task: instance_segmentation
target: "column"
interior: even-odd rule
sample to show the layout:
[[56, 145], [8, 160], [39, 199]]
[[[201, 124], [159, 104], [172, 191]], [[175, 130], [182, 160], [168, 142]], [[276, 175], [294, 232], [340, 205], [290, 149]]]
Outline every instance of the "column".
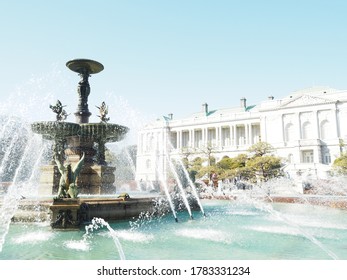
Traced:
[[245, 124], [244, 127], [245, 125], [245, 139], [246, 137], [245, 141], [245, 145], [248, 145], [250, 143], [249, 138], [249, 124]]
[[239, 142], [237, 130], [237, 126], [235, 124], [234, 126], [234, 146], [238, 146], [239, 144]]
[[281, 117], [281, 130], [282, 134], [281, 132], [282, 136], [282, 142], [285, 142], [286, 141], [285, 137], [284, 124], [284, 120], [285, 122], [284, 118], [284, 114], [282, 114]]
[[314, 132], [314, 137], [315, 139], [319, 139], [320, 138], [320, 134], [319, 131], [320, 131], [319, 127], [318, 112], [316, 109], [314, 112], [313, 110], [313, 115], [314, 121], [313, 119], [314, 125], [314, 129], [313, 134]]
[[221, 148], [222, 146], [222, 139], [221, 130], [221, 126], [217, 126], [219, 127], [216, 127], [216, 143], [217, 147]]
[[177, 140], [177, 149], [180, 149], [181, 148], [180, 143], [180, 131], [178, 131], [176, 132]]
[[249, 126], [249, 135], [250, 143], [248, 144], [253, 145], [254, 144], [253, 140], [252, 125], [251, 123]]
[[335, 108], [333, 112], [334, 116], [333, 120], [335, 129], [336, 129], [336, 137], [339, 138], [340, 138], [340, 134], [339, 119], [338, 115], [339, 111], [337, 107], [337, 105], [335, 102]]
[[300, 140], [302, 137], [301, 126], [300, 113], [296, 113], [297, 117], [298, 127], [297, 134], [298, 132], [298, 139]]
[[202, 128], [202, 140], [203, 146], [207, 146], [207, 128]]
[[233, 146], [234, 146], [234, 137], [233, 139], [234, 133], [234, 126], [232, 125], [230, 125], [230, 145]]
[[182, 148], [182, 130], [180, 130], [179, 133], [180, 147], [181, 150]]

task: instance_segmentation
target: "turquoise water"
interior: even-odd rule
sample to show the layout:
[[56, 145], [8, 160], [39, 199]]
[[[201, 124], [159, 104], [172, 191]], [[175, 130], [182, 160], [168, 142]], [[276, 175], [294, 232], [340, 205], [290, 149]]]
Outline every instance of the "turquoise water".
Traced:
[[[198, 211], [193, 212], [194, 220], [190, 219], [187, 212], [178, 213], [178, 223], [175, 222], [172, 213], [160, 218], [145, 218], [136, 220], [119, 222], [110, 224], [120, 243], [126, 259], [131, 260], [198, 260], [202, 259], [221, 260], [225, 259], [252, 260], [290, 260], [347, 259], [347, 211], [318, 206], [294, 204], [270, 204], [254, 201], [237, 202], [229, 201], [210, 200], [203, 202], [206, 218]], [[0, 259], [31, 260], [68, 260], [72, 259], [103, 260], [120, 259], [120, 253], [109, 230], [105, 227], [94, 231], [86, 235], [83, 226], [80, 231], [53, 231], [48, 224], [28, 224], [12, 223], [0, 254]]]

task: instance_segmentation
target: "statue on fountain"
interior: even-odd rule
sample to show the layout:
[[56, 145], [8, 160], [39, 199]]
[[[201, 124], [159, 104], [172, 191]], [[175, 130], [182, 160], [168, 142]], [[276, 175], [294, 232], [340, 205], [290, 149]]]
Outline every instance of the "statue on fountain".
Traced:
[[53, 112], [56, 113], [56, 120], [60, 122], [60, 121], [64, 121], [67, 117], [68, 116], [67, 112], [62, 108], [65, 107], [65, 105], [63, 106], [59, 99], [58, 101], [57, 99], [56, 105], [50, 105], [50, 110], [51, 108]]
[[111, 119], [109, 118], [107, 118], [108, 111], [108, 107], [105, 102], [102, 102], [101, 106], [100, 107], [96, 106], [99, 110], [100, 114], [100, 115], [97, 116], [101, 119], [101, 121], [105, 123]]
[[77, 198], [78, 193], [78, 189], [76, 184], [76, 180], [81, 170], [84, 163], [85, 154], [83, 152], [83, 155], [79, 161], [74, 168], [71, 167], [71, 163], [66, 163], [68, 164], [63, 165], [61, 161], [58, 160], [56, 156], [54, 158], [61, 176], [59, 184], [58, 194], [57, 198]]

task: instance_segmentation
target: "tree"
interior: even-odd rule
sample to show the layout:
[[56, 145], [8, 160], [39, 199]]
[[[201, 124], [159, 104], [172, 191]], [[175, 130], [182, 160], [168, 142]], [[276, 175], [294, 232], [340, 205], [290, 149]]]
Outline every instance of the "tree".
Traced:
[[214, 165], [216, 162], [215, 158], [212, 155], [215, 150], [216, 150], [216, 146], [211, 143], [212, 142], [208, 142], [206, 146], [201, 149], [200, 148], [201, 153], [202, 153], [207, 156], [208, 166]]
[[247, 161], [246, 167], [248, 167], [253, 173], [252, 175], [253, 179], [259, 179], [263, 181], [266, 181], [271, 178], [279, 176], [281, 172], [280, 168], [282, 167], [281, 158], [270, 155], [262, 155], [264, 156], [260, 156], [254, 157]]
[[190, 177], [193, 182], [195, 181], [196, 177], [197, 175], [198, 177], [198, 172], [201, 170], [204, 160], [199, 157], [197, 157], [188, 164], [188, 168], [187, 169]]
[[216, 168], [218, 172], [220, 179], [225, 179], [237, 177], [241, 176], [244, 177], [248, 177], [249, 172], [246, 168], [246, 163], [249, 157], [245, 154], [240, 154], [236, 157], [232, 158], [224, 158], [216, 164]]
[[245, 154], [239, 154], [237, 157], [233, 158], [224, 158], [216, 164], [217, 167], [223, 169], [233, 169], [245, 167], [246, 163], [247, 159], [248, 161], [248, 156]]
[[249, 153], [253, 154], [254, 157], [260, 157], [267, 154], [271, 154], [273, 152], [274, 148], [269, 143], [265, 142], [259, 142], [251, 146], [248, 150]]
[[347, 175], [347, 152], [343, 153], [342, 153], [340, 157], [336, 158], [334, 162], [333, 163], [333, 170], [337, 173], [343, 175]]
[[201, 178], [207, 174], [209, 178], [211, 173], [217, 173], [219, 179], [231, 179], [235, 177], [239, 177], [245, 180], [250, 180], [255, 181], [259, 180], [264, 180], [281, 175], [281, 171], [282, 161], [280, 157], [277, 157], [271, 154], [275, 149], [269, 144], [265, 142], [258, 142], [248, 149], [248, 154], [240, 154], [233, 158], [226, 157], [216, 163], [213, 154], [214, 148], [210, 143], [201, 151], [207, 158], [208, 166], [203, 166], [204, 159], [198, 158], [193, 162], [188, 160], [188, 157], [183, 157], [186, 162], [187, 168], [190, 174], [194, 174], [192, 178], [196, 176]]
[[182, 148], [180, 153], [181, 155], [182, 161], [186, 169], [189, 169], [190, 165], [189, 157], [193, 154], [194, 154], [194, 150], [190, 148], [186, 147]]
[[252, 155], [246, 163], [246, 166], [252, 174], [251, 176], [254, 181], [263, 180], [267, 181], [268, 179], [279, 176], [281, 172], [282, 159], [271, 154], [275, 150], [269, 143], [265, 142], [258, 142], [250, 147], [248, 151]]

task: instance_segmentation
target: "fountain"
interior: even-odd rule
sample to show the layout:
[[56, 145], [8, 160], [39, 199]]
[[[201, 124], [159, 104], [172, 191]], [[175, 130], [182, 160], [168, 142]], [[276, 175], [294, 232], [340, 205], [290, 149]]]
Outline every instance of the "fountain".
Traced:
[[77, 110], [74, 114], [77, 122], [65, 122], [67, 115], [60, 100], [54, 105], [49, 106], [56, 115], [56, 121], [41, 121], [32, 123], [31, 127], [33, 132], [41, 135], [44, 139], [53, 141], [53, 158], [51, 164], [42, 166], [39, 190], [39, 195], [47, 195], [58, 194], [50, 208], [52, 212], [52, 228], [66, 229], [78, 228], [81, 223], [89, 221], [95, 216], [102, 218], [106, 217], [109, 220], [127, 218], [131, 217], [149, 209], [151, 205], [151, 199], [131, 199], [127, 196], [112, 199], [88, 198], [78, 198], [78, 193], [89, 195], [102, 195], [115, 193], [114, 183], [115, 179], [114, 173], [115, 167], [108, 165], [105, 159], [105, 144], [111, 142], [117, 142], [122, 140], [128, 131], [127, 127], [116, 124], [109, 123], [107, 106], [104, 101], [98, 108], [100, 123], [90, 123], [88, 118], [92, 115], [88, 107], [88, 97], [90, 93], [89, 76], [101, 72], [104, 68], [102, 64], [96, 61], [85, 59], [76, 59], [66, 62], [67, 67], [80, 75], [81, 80], [78, 84], [78, 103]]

